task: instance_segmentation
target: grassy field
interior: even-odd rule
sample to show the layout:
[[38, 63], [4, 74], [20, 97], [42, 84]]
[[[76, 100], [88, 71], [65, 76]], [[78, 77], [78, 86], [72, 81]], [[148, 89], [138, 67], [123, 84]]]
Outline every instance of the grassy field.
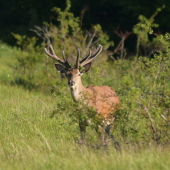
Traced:
[[[20, 86], [15, 85], [15, 82], [11, 87], [11, 82], [14, 82], [15, 74], [12, 68], [15, 67], [16, 62], [14, 54], [17, 50], [9, 47], [1, 43], [0, 46], [0, 121], [0, 169], [4, 170], [31, 169], [89, 169], [96, 170], [94, 169], [137, 170], [170, 170], [170, 149], [168, 146], [159, 148], [154, 146], [143, 147], [125, 146], [123, 144], [117, 149], [112, 145], [105, 149], [94, 149], [93, 145], [97, 143], [97, 136], [94, 130], [89, 127], [87, 129], [87, 145], [81, 145], [76, 143], [79, 139], [79, 132], [78, 121], [73, 115], [75, 108], [68, 88], [65, 88], [65, 93], [60, 89], [61, 92], [56, 95], [47, 94], [40, 91], [29, 91]], [[113, 81], [110, 82], [112, 85]]]
[[3, 169], [74, 169], [110, 169], [123, 170], [127, 169], [136, 170], [158, 170], [169, 169], [170, 165], [170, 149], [168, 148], [160, 150], [154, 147], [136, 150], [132, 148], [126, 149], [121, 149], [120, 151], [116, 151], [114, 147], [110, 147], [108, 152], [102, 149], [95, 150], [87, 146], [77, 144], [76, 141], [79, 137], [78, 125], [76, 123], [72, 124], [69, 119], [68, 113], [59, 114], [58, 117], [50, 118], [51, 112], [52, 109], [56, 108], [56, 101], [53, 97], [44, 95], [40, 93], [32, 93], [17, 87], [13, 87], [2, 85], [0, 85], [0, 120], [1, 124], [0, 135], [0, 161], [1, 159], [0, 168]]

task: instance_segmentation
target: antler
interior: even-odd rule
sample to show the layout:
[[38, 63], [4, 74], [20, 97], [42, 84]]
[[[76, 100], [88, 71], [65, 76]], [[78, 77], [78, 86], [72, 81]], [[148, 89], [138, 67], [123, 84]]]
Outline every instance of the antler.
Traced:
[[90, 49], [89, 55], [84, 58], [84, 59], [79, 62], [80, 51], [78, 48], [77, 62], [77, 68], [79, 68], [79, 66], [84, 66], [85, 64], [90, 63], [93, 59], [99, 55], [102, 50], [102, 46], [99, 44], [97, 49], [95, 53], [91, 56], [91, 52], [92, 53]]
[[[84, 66], [85, 64], [90, 63], [93, 59], [99, 55], [102, 50], [102, 45], [101, 47], [100, 43], [95, 53], [92, 56], [91, 53], [92, 53], [90, 49], [89, 55], [88, 55], [83, 59], [79, 62], [80, 54], [80, 49], [78, 48], [77, 60], [76, 67], [79, 68], [80, 66]], [[50, 57], [56, 60], [61, 64], [67, 68], [71, 68], [71, 67], [68, 62], [65, 56], [64, 51], [62, 53], [63, 59], [65, 60], [63, 60], [56, 56], [55, 52], [54, 51], [52, 46], [50, 44], [49, 49], [49, 53], [48, 51], [45, 47], [44, 50], [44, 52]]]
[[44, 48], [44, 52], [50, 57], [56, 60], [61, 64], [67, 68], [71, 68], [71, 67], [68, 62], [65, 56], [64, 51], [62, 51], [62, 55], [64, 60], [63, 60], [56, 56], [55, 52], [54, 51], [52, 46], [50, 44], [49, 49], [50, 53], [48, 52], [46, 48]]
[[80, 55], [80, 49], [78, 47], [77, 54], [77, 60], [76, 65], [78, 69], [80, 65], [79, 61]]

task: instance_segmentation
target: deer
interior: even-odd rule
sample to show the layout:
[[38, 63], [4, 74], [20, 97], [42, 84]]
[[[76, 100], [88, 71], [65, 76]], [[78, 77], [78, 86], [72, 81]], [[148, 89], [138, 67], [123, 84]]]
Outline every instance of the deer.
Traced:
[[[96, 86], [90, 85], [86, 87], [84, 87], [81, 81], [81, 76], [89, 70], [91, 66], [93, 60], [100, 54], [102, 50], [102, 46], [99, 44], [96, 50], [92, 56], [92, 51], [90, 50], [89, 54], [83, 59], [80, 62], [80, 50], [78, 47], [77, 54], [76, 67], [72, 68], [66, 59], [64, 51], [62, 51], [63, 60], [56, 55], [52, 46], [51, 44], [49, 47], [49, 51], [45, 48], [44, 47], [44, 52], [51, 58], [56, 60], [59, 64], [55, 63], [55, 66], [58, 72], [63, 73], [64, 73], [68, 81], [68, 85], [70, 88], [72, 98], [74, 102], [78, 103], [79, 106], [86, 105], [94, 109], [96, 115], [96, 119], [100, 118], [101, 122], [97, 126], [96, 130], [99, 135], [99, 139], [104, 146], [107, 142], [106, 134], [108, 137], [113, 131], [115, 117], [113, 114], [118, 108], [119, 110], [120, 102], [120, 101], [117, 94], [116, 94], [115, 90], [110, 87], [106, 86]], [[87, 118], [86, 118], [82, 121], [80, 117], [79, 119], [80, 137], [80, 141], [78, 142], [82, 143], [85, 139], [86, 127], [91, 124], [91, 120]], [[80, 115], [82, 114], [84, 113], [80, 113]]]

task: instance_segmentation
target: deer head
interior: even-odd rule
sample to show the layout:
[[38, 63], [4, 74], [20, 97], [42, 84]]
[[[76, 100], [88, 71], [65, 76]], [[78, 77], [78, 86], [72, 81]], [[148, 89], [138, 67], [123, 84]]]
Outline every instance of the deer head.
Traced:
[[92, 55], [91, 49], [89, 54], [83, 59], [80, 61], [79, 62], [80, 54], [80, 50], [78, 47], [76, 66], [76, 68], [71, 68], [71, 67], [68, 62], [65, 56], [64, 51], [62, 52], [63, 60], [57, 57], [54, 51], [52, 46], [50, 44], [49, 49], [49, 53], [46, 48], [44, 48], [44, 52], [50, 57], [58, 61], [61, 64], [55, 64], [56, 69], [61, 73], [65, 73], [66, 76], [68, 80], [68, 84], [70, 88], [74, 90], [75, 89], [79, 87], [81, 83], [81, 76], [90, 69], [91, 65], [91, 61], [97, 56], [99, 55], [102, 50], [102, 45], [101, 47], [100, 43], [96, 51], [92, 56], [91, 53]]

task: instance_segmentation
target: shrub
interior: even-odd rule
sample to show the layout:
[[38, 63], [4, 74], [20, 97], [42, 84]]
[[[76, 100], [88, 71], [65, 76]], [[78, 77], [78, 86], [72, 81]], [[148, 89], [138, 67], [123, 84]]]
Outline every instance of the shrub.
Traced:
[[154, 58], [150, 59], [142, 57], [136, 62], [132, 62], [130, 66], [126, 69], [128, 63], [123, 61], [117, 61], [117, 66], [120, 69], [127, 71], [123, 73], [120, 82], [121, 85], [118, 90], [118, 94], [121, 100], [121, 107], [120, 111], [116, 114], [115, 133], [118, 138], [129, 143], [137, 142], [142, 143], [150, 143], [155, 142], [158, 144], [162, 143], [167, 145], [170, 141], [170, 87], [169, 75], [170, 65], [170, 60], [169, 39], [170, 35], [166, 34], [165, 36], [158, 37], [160, 41], [164, 44], [164, 48], [166, 49], [166, 53], [159, 52], [159, 53], [154, 55]]

